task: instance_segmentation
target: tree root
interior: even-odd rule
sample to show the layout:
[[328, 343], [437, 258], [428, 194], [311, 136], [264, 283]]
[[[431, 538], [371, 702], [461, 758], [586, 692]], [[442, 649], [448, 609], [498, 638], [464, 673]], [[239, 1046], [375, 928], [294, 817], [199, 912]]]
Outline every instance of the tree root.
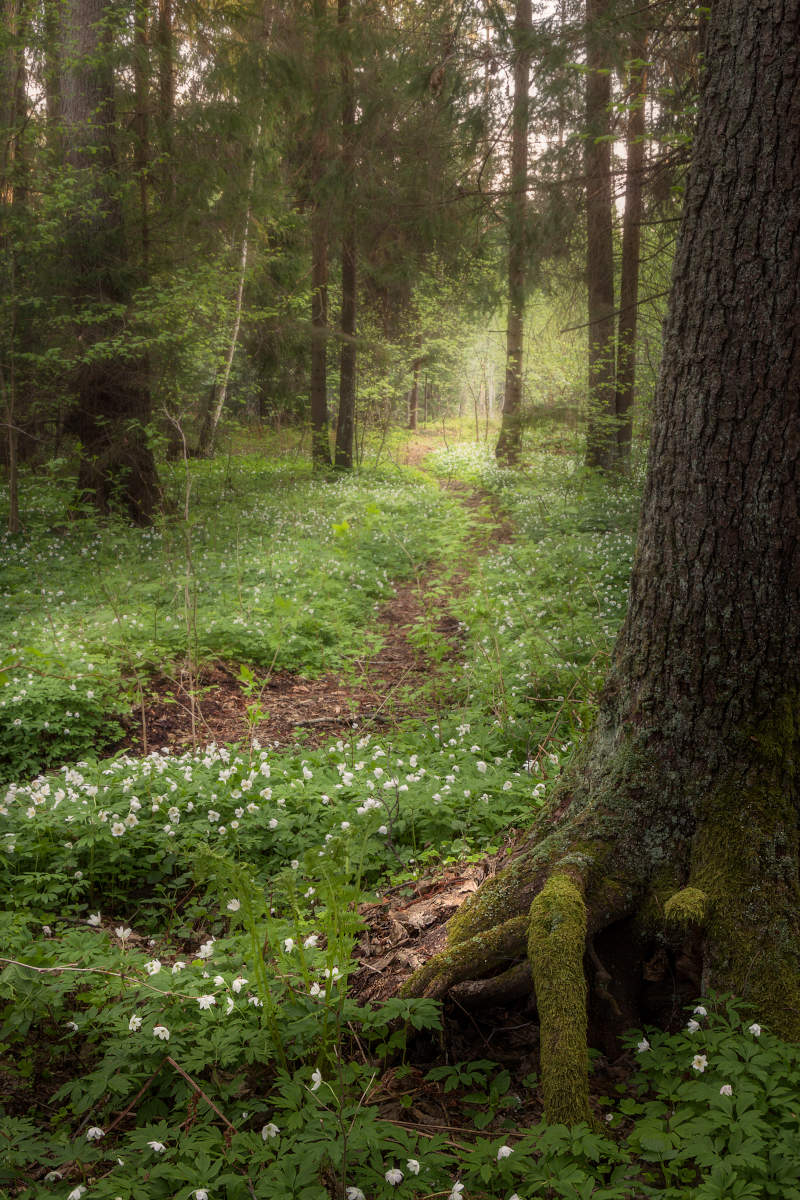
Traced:
[[[455, 999], [469, 1006], [505, 1003], [534, 995], [541, 1032], [541, 1075], [546, 1117], [553, 1122], [573, 1124], [589, 1119], [587, 1025], [587, 989], [583, 965], [590, 936], [629, 912], [635, 902], [636, 888], [604, 875], [594, 881], [605, 847], [585, 843], [580, 851], [574, 849], [543, 867], [541, 843], [530, 857], [518, 859], [499, 875], [489, 879], [461, 909], [450, 925], [447, 948], [416, 971], [403, 987], [403, 994], [440, 999], [452, 990]], [[594, 953], [598, 992], [612, 1011], [620, 1011], [608, 988], [611, 978]], [[592, 879], [591, 906], [586, 905], [587, 882]]]
[[490, 1007], [517, 1002], [534, 997], [534, 983], [529, 962], [525, 961], [514, 966], [500, 974], [486, 979], [474, 979], [461, 982], [450, 989], [450, 993], [456, 1001], [469, 1008]]
[[586, 988], [583, 966], [587, 929], [586, 905], [581, 891], [571, 877], [565, 874], [555, 874], [549, 878], [530, 908], [528, 950], [536, 995], [541, 1030], [540, 1059], [545, 1115], [551, 1123], [573, 1124], [589, 1118]]
[[525, 954], [528, 919], [523, 915], [507, 921], [490, 931], [485, 931], [452, 946], [430, 960], [416, 971], [402, 988], [402, 995], [440, 999], [457, 983], [488, 974], [491, 970]]

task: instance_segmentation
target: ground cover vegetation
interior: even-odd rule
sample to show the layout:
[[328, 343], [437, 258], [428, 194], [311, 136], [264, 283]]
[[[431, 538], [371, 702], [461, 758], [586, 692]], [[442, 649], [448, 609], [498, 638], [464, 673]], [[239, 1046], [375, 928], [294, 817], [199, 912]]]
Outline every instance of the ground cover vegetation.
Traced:
[[[561, 458], [531, 449], [528, 475], [500, 469], [485, 444], [442, 447], [429, 456], [430, 475], [406, 467], [317, 481], [299, 466], [259, 458], [195, 464], [198, 593], [228, 597], [230, 650], [259, 669], [236, 638], [237, 595], [250, 614], [258, 603], [258, 529], [269, 529], [283, 588], [309, 587], [307, 605], [345, 603], [336, 591], [339, 571], [361, 598], [354, 619], [329, 623], [330, 640], [277, 638], [291, 665], [303, 673], [358, 656], [366, 634], [380, 636], [373, 608], [410, 569], [423, 573], [432, 549], [442, 564], [463, 563], [473, 515], [443, 483], [486, 488], [513, 523], [514, 536], [469, 561], [469, 584], [452, 602], [460, 633], [444, 657], [431, 627], [413, 630], [449, 689], [447, 711], [388, 730], [346, 726], [345, 736], [262, 747], [255, 722], [249, 744], [102, 758], [83, 744], [81, 760], [31, 779], [23, 756], [3, 797], [3, 953], [4, 1185], [15, 1195], [245, 1196], [412, 1195], [700, 1196], [792, 1194], [796, 1054], [741, 1009], [714, 998], [681, 1034], [630, 1034], [634, 1073], [597, 1091], [597, 1126], [542, 1125], [535, 1069], [522, 1075], [488, 1059], [439, 1067], [414, 1059], [413, 1038], [439, 1035], [442, 1017], [434, 1001], [395, 998], [371, 1005], [348, 993], [368, 905], [391, 882], [407, 885], [443, 862], [480, 861], [541, 809], [588, 723], [624, 602], [637, 497], [635, 485], [610, 491]], [[181, 530], [141, 531], [84, 517], [61, 548], [83, 572], [87, 552], [117, 564], [127, 605], [117, 608], [89, 595], [71, 605], [69, 573], [48, 546], [58, 484], [40, 480], [41, 528], [28, 547], [67, 588], [46, 629], [59, 654], [94, 655], [93, 675], [116, 692], [134, 660], [141, 675], [193, 647], [153, 635], [159, 624], [145, 610], [180, 612], [173, 593], [163, 598], [163, 542]], [[258, 522], [241, 517], [240, 576], [230, 582], [229, 521], [245, 490]], [[7, 621], [37, 629], [51, 587], [23, 600]], [[57, 729], [82, 702], [68, 687], [42, 705]], [[33, 654], [34, 679], [9, 676], [4, 695], [45, 679], [54, 664]], [[420, 1122], [416, 1095], [438, 1095], [448, 1117]], [[329, 592], [305, 578], [328, 542]], [[142, 621], [121, 655], [113, 622]], [[199, 632], [195, 652], [217, 653]], [[131, 607], [134, 574], [143, 590]]]
[[757, 1200], [798, 1196], [799, 1009], [800, 851], [797, 835], [798, 514], [797, 510], [799, 2], [641, 5], [630, 0], [372, 5], [371, 0], [209, 4], [168, 0], [5, 0], [0, 9], [0, 384], [3, 472], [0, 595], [0, 1190], [16, 1200], [330, 1198]]

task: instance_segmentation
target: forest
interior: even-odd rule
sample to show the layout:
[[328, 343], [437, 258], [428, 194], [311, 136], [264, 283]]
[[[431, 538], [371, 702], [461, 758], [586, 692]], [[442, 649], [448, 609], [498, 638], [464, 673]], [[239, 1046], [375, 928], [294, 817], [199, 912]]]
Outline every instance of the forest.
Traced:
[[0, 1198], [46, 1200], [800, 1200], [800, 338], [800, 0], [285, 0], [0, 0]]

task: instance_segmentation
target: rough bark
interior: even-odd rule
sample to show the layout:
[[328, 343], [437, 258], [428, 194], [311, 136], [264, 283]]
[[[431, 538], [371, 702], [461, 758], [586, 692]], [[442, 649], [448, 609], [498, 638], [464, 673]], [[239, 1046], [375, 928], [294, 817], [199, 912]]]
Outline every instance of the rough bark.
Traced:
[[328, 307], [328, 255], [329, 221], [326, 192], [328, 187], [329, 128], [327, 70], [327, 0], [313, 0], [312, 106], [310, 181], [311, 189], [311, 279], [312, 287], [311, 310], [311, 358], [309, 395], [313, 462], [316, 467], [329, 466], [331, 461], [328, 429], [327, 387]]
[[[578, 1121], [586, 1112], [584, 1013], [537, 995], [548, 975], [571, 979], [584, 958], [591, 1010], [605, 1010], [608, 1024], [629, 1024], [641, 1009], [646, 959], [656, 938], [675, 967], [689, 944], [703, 953], [702, 986], [733, 991], [755, 1002], [760, 1020], [788, 1037], [800, 1037], [800, 794], [798, 790], [800, 619], [800, 422], [796, 408], [800, 388], [800, 198], [795, 167], [800, 158], [800, 0], [779, 3], [721, 0], [712, 8], [705, 86], [677, 256], [654, 414], [650, 458], [627, 613], [594, 731], [563, 780], [557, 796], [511, 864], [467, 901], [451, 924], [448, 948], [413, 976], [408, 991], [442, 997], [454, 983], [504, 969], [529, 955], [545, 1045], [560, 1045], [561, 1056], [542, 1058], [549, 1116]], [[596, 947], [602, 943], [614, 962], [633, 954], [635, 970], [606, 971]]]
[[588, 307], [588, 416], [586, 466], [608, 472], [616, 461], [617, 431], [615, 397], [613, 211], [610, 126], [611, 66], [607, 43], [608, 31], [609, 0], [586, 0], [587, 43], [586, 76], [586, 132], [585, 155], [586, 189], [586, 272]]
[[626, 138], [626, 184], [622, 236], [622, 255], [618, 327], [615, 408], [617, 420], [617, 467], [623, 471], [629, 469], [631, 451], [633, 410], [636, 381], [636, 347], [644, 164], [645, 160], [645, 103], [647, 91], [647, 31], [643, 29], [632, 33], [630, 47], [630, 70], [629, 109]]
[[66, 263], [75, 309], [75, 363], [70, 384], [74, 402], [65, 428], [80, 439], [81, 457], [78, 478], [78, 495], [104, 511], [116, 503], [136, 522], [145, 523], [151, 518], [159, 493], [155, 462], [147, 441], [146, 426], [151, 416], [146, 361], [122, 356], [108, 348], [123, 332], [125, 306], [129, 303], [133, 276], [125, 239], [114, 150], [113, 74], [110, 65], [110, 30], [106, 0], [66, 0], [62, 15], [61, 98], [64, 147], [73, 182], [73, 208], [65, 241]]
[[356, 109], [354, 75], [351, 50], [348, 41], [351, 31], [350, 0], [338, 0], [337, 20], [340, 39], [340, 80], [342, 96], [341, 139], [341, 202], [343, 215], [341, 264], [342, 288], [339, 399], [335, 447], [335, 467], [345, 469], [352, 468], [355, 412], [356, 364], [356, 286], [355, 151]]
[[529, 103], [532, 11], [530, 0], [518, 0], [514, 25], [514, 92], [512, 122], [511, 172], [511, 194], [508, 213], [508, 302], [505, 385], [500, 432], [495, 452], [498, 461], [510, 465], [518, 460], [521, 446], [522, 424], [525, 287], [528, 266], [526, 242]]
[[18, 285], [17, 249], [15, 243], [16, 228], [21, 223], [24, 194], [21, 134], [25, 121], [25, 67], [22, 36], [24, 17], [20, 0], [3, 0], [2, 11], [3, 28], [9, 41], [0, 54], [0, 258], [5, 294], [6, 330], [0, 341], [0, 395], [5, 427], [5, 450], [9, 495], [8, 532], [17, 533], [20, 527], [18, 486], [19, 426], [17, 371], [19, 328], [17, 295]]
[[173, 206], [176, 198], [176, 182], [174, 158], [174, 125], [175, 85], [173, 11], [173, 0], [158, 0], [158, 13], [155, 36], [158, 68], [158, 98], [157, 119], [158, 135], [162, 157], [161, 176], [162, 201]]

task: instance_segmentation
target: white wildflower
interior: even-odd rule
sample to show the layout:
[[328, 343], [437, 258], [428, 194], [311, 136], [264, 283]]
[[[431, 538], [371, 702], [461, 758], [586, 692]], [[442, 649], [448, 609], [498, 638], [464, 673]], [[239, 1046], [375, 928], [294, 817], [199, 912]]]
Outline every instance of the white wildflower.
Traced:
[[700, 1073], [705, 1071], [707, 1064], [707, 1056], [698, 1054], [694, 1056], [691, 1064], [692, 1068]]
[[402, 1171], [397, 1168], [391, 1168], [385, 1172], [384, 1179], [392, 1186], [396, 1186], [400, 1184], [404, 1177]]
[[103, 1128], [93, 1126], [88, 1129], [86, 1135], [87, 1141], [99, 1141], [105, 1136]]
[[279, 1133], [279, 1127], [271, 1122], [262, 1127], [261, 1132], [261, 1136], [264, 1141], [277, 1137]]

